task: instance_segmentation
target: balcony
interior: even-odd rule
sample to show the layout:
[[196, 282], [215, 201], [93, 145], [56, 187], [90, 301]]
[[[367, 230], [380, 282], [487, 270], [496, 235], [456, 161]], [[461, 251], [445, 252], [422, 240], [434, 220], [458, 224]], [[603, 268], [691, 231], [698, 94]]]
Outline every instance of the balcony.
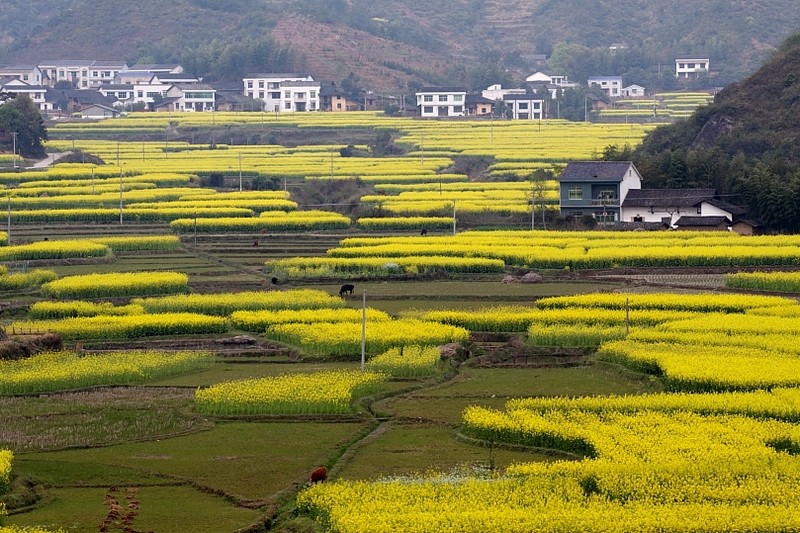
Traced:
[[591, 200], [591, 205], [594, 207], [611, 207], [615, 208], [620, 207], [618, 198], [595, 198]]

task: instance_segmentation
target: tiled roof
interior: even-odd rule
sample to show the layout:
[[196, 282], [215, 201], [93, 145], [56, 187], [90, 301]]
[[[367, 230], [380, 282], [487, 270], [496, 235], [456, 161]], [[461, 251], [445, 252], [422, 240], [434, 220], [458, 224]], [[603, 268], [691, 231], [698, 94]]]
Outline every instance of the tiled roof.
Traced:
[[713, 206], [728, 212], [735, 217], [740, 217], [746, 214], [747, 210], [743, 207], [734, 205], [717, 199], [712, 198], [706, 202]]
[[631, 189], [622, 203], [622, 207], [690, 207], [695, 206], [701, 202], [712, 200], [715, 193], [715, 189]]
[[634, 164], [630, 161], [581, 161], [577, 162], [569, 162], [559, 178], [559, 181], [566, 182], [580, 182], [609, 181], [620, 182], [624, 179], [628, 169]]
[[310, 88], [313, 87], [320, 87], [320, 83], [313, 81], [283, 81], [279, 84], [281, 88], [288, 87], [299, 87], [297, 88], [306, 87]]
[[675, 222], [675, 226], [679, 228], [683, 226], [704, 227], [716, 227], [725, 224], [731, 224], [731, 220], [724, 216], [683, 216]]
[[482, 104], [494, 104], [494, 100], [489, 99], [484, 97], [480, 95], [472, 94], [467, 94], [465, 100], [467, 105]]
[[503, 96], [503, 101], [539, 101], [543, 100], [541, 96], [530, 94], [507, 94]]
[[283, 79], [295, 79], [299, 78], [306, 79], [311, 77], [310, 75], [301, 73], [249, 73], [244, 76], [244, 79], [259, 79], [257, 78], [276, 79], [280, 80]]
[[446, 86], [444, 87], [422, 87], [416, 92], [421, 93], [466, 93], [466, 87], [460, 87]]

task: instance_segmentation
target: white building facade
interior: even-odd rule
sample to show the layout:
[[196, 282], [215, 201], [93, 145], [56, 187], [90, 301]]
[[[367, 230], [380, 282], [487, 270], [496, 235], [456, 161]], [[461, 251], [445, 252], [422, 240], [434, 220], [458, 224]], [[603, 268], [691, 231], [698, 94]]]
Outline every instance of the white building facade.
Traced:
[[675, 60], [676, 74], [676, 78], [696, 78], [702, 73], [707, 73], [710, 69], [710, 59], [706, 58], [678, 58]]
[[466, 88], [460, 87], [430, 87], [426, 88], [422, 88], [419, 92], [415, 93], [417, 106], [421, 117], [458, 117], [465, 116], [466, 95], [467, 93]]
[[537, 97], [526, 94], [519, 95], [515, 94], [513, 95], [507, 95], [502, 99], [507, 108], [511, 113], [511, 118], [517, 120], [540, 120], [544, 118], [544, 101]]
[[[312, 76], [304, 74], [292, 73], [257, 73], [246, 75], [243, 79], [243, 94], [253, 99], [260, 100], [263, 102], [263, 110], [271, 112], [285, 112], [284, 90], [280, 87], [283, 82], [313, 82], [314, 80]], [[319, 89], [316, 89], [318, 98]], [[318, 100], [317, 102], [317, 109], [319, 109]], [[291, 102], [291, 94], [289, 99]]]
[[592, 76], [587, 79], [587, 83], [590, 87], [595, 86], [599, 87], [608, 97], [614, 98], [622, 96], [622, 76]]

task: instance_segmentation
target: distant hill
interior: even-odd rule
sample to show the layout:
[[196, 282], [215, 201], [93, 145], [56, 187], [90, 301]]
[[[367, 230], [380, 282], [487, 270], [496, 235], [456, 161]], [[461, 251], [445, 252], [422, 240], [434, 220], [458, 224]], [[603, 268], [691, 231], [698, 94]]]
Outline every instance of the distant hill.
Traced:
[[[795, 0], [599, 0], [591, 2], [580, 0], [399, 0], [380, 2], [369, 0], [145, 0], [136, 3], [119, 0], [0, 0], [0, 63], [30, 62], [46, 58], [122, 58], [131, 62], [181, 60], [203, 71], [193, 74], [234, 78], [235, 68], [224, 71], [213, 63], [225, 55], [226, 62], [242, 69], [254, 62], [242, 59], [237, 43], [251, 42], [251, 49], [263, 50], [263, 67], [282, 66], [312, 72], [316, 77], [340, 81], [353, 72], [365, 88], [398, 94], [408, 89], [408, 83], [465, 83], [478, 86], [502, 72], [517, 80], [534, 69], [536, 54], [554, 55], [554, 65], [569, 72], [576, 80], [592, 74], [626, 74], [630, 81], [651, 86], [659, 72], [669, 72], [677, 55], [710, 56], [713, 70], [719, 70], [719, 85], [751, 73], [779, 42], [800, 27], [800, 13]], [[621, 45], [615, 57], [608, 49], [611, 44]]]
[[752, 215], [760, 218], [774, 229], [785, 231], [800, 231], [800, 208], [797, 203], [800, 193], [800, 32], [784, 41], [764, 65], [749, 77], [722, 90], [711, 104], [696, 111], [690, 119], [655, 129], [635, 151], [634, 156], [637, 166], [651, 187], [712, 187], [749, 207]]

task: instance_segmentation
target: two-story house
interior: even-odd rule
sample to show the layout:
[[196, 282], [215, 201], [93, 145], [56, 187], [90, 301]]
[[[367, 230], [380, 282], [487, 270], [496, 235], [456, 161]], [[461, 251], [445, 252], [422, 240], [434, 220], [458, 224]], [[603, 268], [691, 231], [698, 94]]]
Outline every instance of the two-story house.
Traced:
[[597, 86], [604, 92], [606, 96], [614, 98], [622, 96], [622, 76], [592, 76], [587, 79], [588, 86]]
[[320, 84], [319, 96], [320, 100], [320, 108], [322, 111], [339, 112], [344, 112], [348, 110], [347, 101], [345, 93], [335, 85], [335, 83], [331, 81], [321, 81]]
[[259, 100], [263, 102], [263, 110], [270, 112], [284, 112], [289, 110], [285, 109], [284, 92], [281, 88], [281, 84], [285, 82], [313, 82], [314, 78], [310, 75], [306, 74], [292, 73], [254, 73], [246, 75], [243, 79], [243, 94], [253, 99]]
[[710, 59], [706, 58], [676, 58], [675, 60], [676, 78], [696, 78], [702, 73], [708, 73], [710, 69]]
[[321, 83], [314, 81], [285, 81], [280, 83], [281, 99], [281, 104], [280, 112], [295, 112], [320, 111], [320, 99], [319, 95], [321, 87]]
[[560, 211], [562, 216], [577, 218], [592, 216], [599, 224], [610, 225], [620, 220], [622, 203], [630, 191], [641, 188], [641, 175], [631, 161], [583, 161], [579, 162], [569, 162], [559, 178]]
[[415, 93], [417, 108], [421, 117], [458, 117], [465, 116], [466, 96], [467, 92], [465, 87], [424, 87]]
[[37, 65], [15, 65], [0, 68], [0, 78], [15, 78], [30, 85], [43, 85], [43, 74]]
[[540, 97], [529, 94], [512, 94], [503, 97], [503, 101], [506, 105], [506, 109], [511, 113], [511, 118], [517, 120], [540, 120], [544, 118], [543, 113], [543, 101]]
[[47, 88], [40, 85], [32, 85], [21, 80], [15, 77], [0, 77], [0, 91], [14, 95], [27, 95], [33, 102], [40, 111], [46, 111], [53, 108], [46, 100], [46, 96]]
[[174, 100], [175, 105], [173, 110], [180, 111], [194, 111], [199, 112], [215, 110], [216, 96], [216, 90], [209, 85], [199, 84], [174, 84], [166, 91], [165, 100]]

